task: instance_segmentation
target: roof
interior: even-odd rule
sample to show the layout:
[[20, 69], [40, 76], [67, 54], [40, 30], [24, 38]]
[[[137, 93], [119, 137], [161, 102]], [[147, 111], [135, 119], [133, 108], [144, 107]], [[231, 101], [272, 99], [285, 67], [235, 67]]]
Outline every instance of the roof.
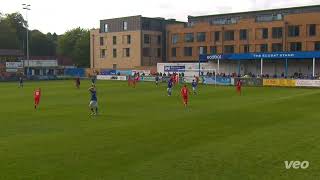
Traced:
[[132, 16], [127, 16], [114, 18], [104, 19], [100, 20], [102, 21], [115, 20], [119, 19], [122, 20], [120, 19], [135, 18], [142, 18], [156, 20], [171, 22], [181, 23], [185, 23], [184, 22], [178, 21], [175, 19], [166, 19], [162, 17], [145, 17], [141, 15], [134, 15]]
[[24, 56], [24, 52], [22, 50], [16, 49], [0, 49], [0, 56]]
[[320, 51], [300, 51], [298, 52], [276, 52], [256, 53], [252, 53], [224, 54], [213, 54], [209, 55], [205, 54], [199, 56], [199, 60], [201, 61], [216, 60], [220, 59], [225, 60], [237, 60], [235, 61], [242, 60], [247, 60], [266, 59], [279, 59], [277, 60], [284, 59], [300, 59], [302, 60], [316, 58], [320, 58]]
[[198, 16], [188, 16], [188, 19], [193, 19], [204, 18], [211, 17], [228, 16], [235, 16], [244, 15], [253, 14], [260, 13], [258, 14], [268, 13], [276, 11], [281, 11], [296, 10], [305, 9], [316, 8], [320, 8], [320, 5], [313, 5], [309, 6], [302, 6], [296, 7], [282, 8], [274, 9], [260, 10], [244, 12], [227, 13], [219, 14], [208, 15]]

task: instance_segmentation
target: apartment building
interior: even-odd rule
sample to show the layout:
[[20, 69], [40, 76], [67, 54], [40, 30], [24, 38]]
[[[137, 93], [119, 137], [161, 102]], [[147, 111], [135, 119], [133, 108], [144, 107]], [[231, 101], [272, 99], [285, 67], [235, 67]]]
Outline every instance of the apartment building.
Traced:
[[200, 54], [218, 54], [241, 53], [296, 51], [320, 51], [320, 5], [316, 6], [311, 6], [277, 9], [258, 11], [236, 13], [201, 16], [188, 16], [188, 23], [182, 24], [173, 24], [167, 26], [167, 46], [168, 62], [187, 62], [198, 61]]
[[126, 17], [102, 20], [100, 22], [100, 28], [91, 30], [90, 36], [91, 68], [100, 69], [132, 69], [142, 67], [156, 66], [156, 63], [163, 62], [167, 59], [166, 50], [166, 28], [167, 24], [178, 23], [173, 19], [166, 20], [162, 18], [150, 18], [139, 16], [129, 16], [131, 17]]

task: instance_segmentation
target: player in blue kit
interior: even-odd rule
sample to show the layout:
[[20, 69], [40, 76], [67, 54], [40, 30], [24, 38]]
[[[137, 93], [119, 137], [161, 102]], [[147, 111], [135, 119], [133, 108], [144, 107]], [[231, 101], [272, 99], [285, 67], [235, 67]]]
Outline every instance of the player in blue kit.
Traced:
[[89, 89], [89, 91], [91, 95], [90, 104], [89, 102], [89, 107], [92, 113], [91, 115], [97, 115], [98, 113], [98, 108], [97, 97], [97, 93], [96, 88], [94, 84], [92, 84], [92, 85]]
[[195, 96], [197, 93], [197, 91], [196, 93], [198, 83], [197, 82], [196, 83], [194, 79], [192, 83], [192, 89]]
[[157, 74], [155, 78], [156, 86], [158, 86], [159, 80], [159, 76]]
[[167, 90], [168, 96], [171, 96], [172, 93], [173, 81], [170, 79], [168, 82]]

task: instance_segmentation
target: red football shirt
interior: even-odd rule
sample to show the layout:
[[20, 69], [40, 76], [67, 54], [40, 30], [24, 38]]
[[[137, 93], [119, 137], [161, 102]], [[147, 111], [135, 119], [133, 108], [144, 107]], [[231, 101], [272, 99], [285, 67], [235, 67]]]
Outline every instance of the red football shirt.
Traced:
[[188, 96], [189, 92], [187, 88], [185, 87], [184, 86], [181, 90], [181, 95], [185, 97], [186, 96]]

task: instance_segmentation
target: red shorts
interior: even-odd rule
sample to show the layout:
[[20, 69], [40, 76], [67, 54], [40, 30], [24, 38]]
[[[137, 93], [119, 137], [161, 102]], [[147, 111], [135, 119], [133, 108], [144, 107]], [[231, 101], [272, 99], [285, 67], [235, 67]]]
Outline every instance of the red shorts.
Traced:
[[183, 99], [185, 102], [188, 101], [188, 96], [183, 96]]
[[40, 101], [40, 97], [37, 97], [33, 100], [35, 100], [35, 104], [37, 104], [38, 105]]
[[241, 87], [239, 86], [237, 86], [237, 91], [241, 91]]

